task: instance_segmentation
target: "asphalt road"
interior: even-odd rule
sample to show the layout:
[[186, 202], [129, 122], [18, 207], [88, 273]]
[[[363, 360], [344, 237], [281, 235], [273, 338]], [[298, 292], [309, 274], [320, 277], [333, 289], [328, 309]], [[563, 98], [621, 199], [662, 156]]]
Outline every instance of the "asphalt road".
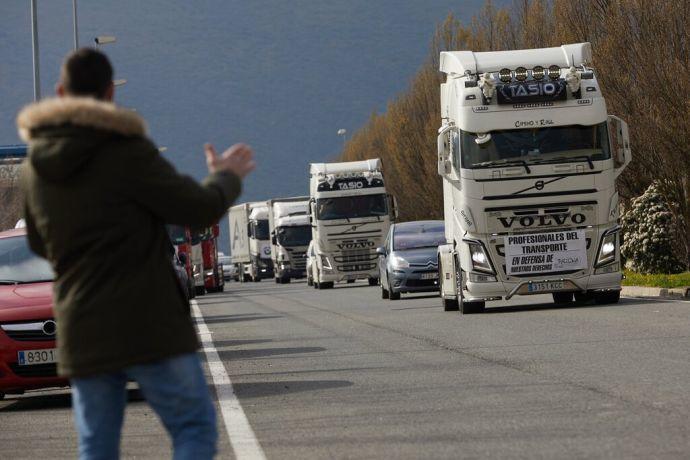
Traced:
[[[227, 293], [207, 295], [197, 302], [218, 354], [259, 443], [269, 459], [357, 458], [690, 458], [690, 306], [689, 302], [624, 299], [618, 305], [555, 307], [547, 296], [517, 298], [508, 303], [494, 303], [486, 314], [464, 316], [442, 310], [437, 296], [409, 295], [398, 301], [380, 300], [379, 289], [360, 283], [317, 292], [303, 283], [280, 285], [267, 282], [227, 285]], [[0, 401], [0, 458], [74, 458], [76, 445], [67, 391], [33, 393]], [[123, 438], [123, 458], [169, 458], [169, 442], [151, 411], [132, 389]], [[233, 450], [220, 415], [221, 458], [233, 458]]]

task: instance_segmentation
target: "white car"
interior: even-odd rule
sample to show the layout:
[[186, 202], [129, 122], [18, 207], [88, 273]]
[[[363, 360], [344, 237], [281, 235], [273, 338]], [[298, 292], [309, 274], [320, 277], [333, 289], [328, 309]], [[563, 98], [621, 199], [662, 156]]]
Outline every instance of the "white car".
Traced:
[[316, 266], [316, 257], [314, 249], [314, 241], [312, 240], [309, 244], [306, 254], [306, 266], [307, 286], [314, 286], [314, 277]]

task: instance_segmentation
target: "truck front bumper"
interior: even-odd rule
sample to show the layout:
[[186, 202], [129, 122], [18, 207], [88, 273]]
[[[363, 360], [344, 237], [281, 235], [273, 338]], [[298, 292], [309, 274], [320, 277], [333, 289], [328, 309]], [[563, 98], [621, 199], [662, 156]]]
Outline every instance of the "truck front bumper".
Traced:
[[320, 280], [323, 282], [336, 282], [352, 280], [364, 279], [379, 278], [379, 273], [378, 269], [374, 270], [365, 271], [357, 272], [343, 272], [335, 270], [331, 271], [325, 270], [321, 271], [320, 276]]
[[502, 298], [509, 299], [517, 295], [528, 295], [547, 294], [555, 292], [590, 292], [617, 291], [621, 290], [621, 281], [622, 277], [620, 272], [614, 272], [605, 274], [588, 275], [576, 277], [566, 275], [560, 276], [548, 276], [542, 277], [536, 276], [515, 281], [479, 282], [472, 282], [468, 280], [465, 284], [463, 291], [463, 297], [467, 300], [498, 300]]

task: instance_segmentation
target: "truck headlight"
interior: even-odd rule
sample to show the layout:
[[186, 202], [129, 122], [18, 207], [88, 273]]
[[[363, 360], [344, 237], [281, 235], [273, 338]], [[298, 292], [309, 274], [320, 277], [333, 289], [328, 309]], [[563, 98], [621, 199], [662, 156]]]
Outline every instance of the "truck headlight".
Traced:
[[390, 260], [393, 267], [400, 268], [409, 268], [409, 262], [407, 261], [403, 258], [399, 256], [391, 256]]
[[595, 267], [599, 267], [607, 264], [615, 260], [616, 256], [616, 242], [618, 233], [618, 230], [610, 231], [603, 235], [600, 246], [598, 252]]
[[327, 256], [324, 255], [320, 255], [322, 266], [325, 269], [329, 270], [333, 270], [333, 268]]
[[468, 245], [470, 253], [470, 257], [473, 270], [493, 274], [495, 273], [492, 267], [491, 263], [487, 254], [486, 253], [482, 244], [478, 242], [472, 241], [465, 241]]

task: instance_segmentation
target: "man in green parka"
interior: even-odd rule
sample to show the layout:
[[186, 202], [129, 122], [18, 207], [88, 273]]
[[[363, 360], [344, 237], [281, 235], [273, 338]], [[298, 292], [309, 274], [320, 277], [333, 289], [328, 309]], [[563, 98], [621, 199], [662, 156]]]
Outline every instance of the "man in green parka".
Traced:
[[113, 105], [113, 70], [106, 56], [93, 49], [79, 49], [65, 58], [56, 90], [58, 97], [29, 105], [16, 118], [20, 135], [29, 145], [29, 156], [25, 166], [26, 224], [31, 249], [51, 262], [55, 272], [54, 307], [57, 325], [59, 373], [71, 379], [75, 418], [79, 436], [80, 458], [118, 458], [128, 379], [137, 381], [144, 396], [158, 414], [172, 438], [175, 458], [213, 458], [217, 436], [215, 414], [198, 355], [199, 343], [188, 307], [170, 260], [166, 223], [202, 227], [216, 223], [241, 192], [241, 179], [255, 167], [250, 148], [239, 143], [218, 156], [210, 144], [205, 147], [209, 175], [201, 184], [176, 172], [147, 137], [145, 123], [135, 112]]

